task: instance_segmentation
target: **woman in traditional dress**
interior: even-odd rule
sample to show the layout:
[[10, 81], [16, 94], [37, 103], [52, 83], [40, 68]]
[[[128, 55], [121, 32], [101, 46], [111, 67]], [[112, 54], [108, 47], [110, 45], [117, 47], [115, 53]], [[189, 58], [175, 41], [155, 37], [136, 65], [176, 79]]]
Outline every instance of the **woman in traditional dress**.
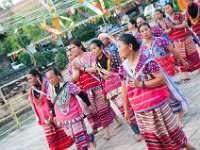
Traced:
[[[78, 80], [80, 76], [80, 71], [76, 69], [75, 68], [73, 65], [73, 61], [76, 57], [73, 52], [72, 52], [70, 48], [66, 53], [69, 61], [68, 67], [67, 69], [67, 73], [69, 81], [76, 84], [76, 85], [82, 89], [81, 86], [80, 82]], [[89, 123], [93, 131], [91, 132], [94, 134], [98, 133], [98, 128], [101, 127], [101, 124], [97, 116], [97, 115], [89, 113], [85, 104], [80, 101], [81, 106], [84, 112], [87, 117]]]
[[95, 55], [94, 57], [91, 52], [86, 52], [86, 51], [80, 40], [74, 40], [70, 43], [71, 51], [77, 56], [74, 60], [73, 63], [73, 67], [81, 72], [77, 81], [80, 82], [81, 88], [82, 90], [87, 92], [89, 98], [91, 103], [96, 110], [96, 114], [97, 118], [93, 115], [89, 114], [91, 115], [91, 119], [90, 120], [93, 124], [92, 128], [94, 129], [92, 130], [97, 130], [97, 128], [102, 126], [104, 129], [104, 137], [107, 141], [108, 140], [110, 139], [109, 130], [109, 126], [112, 122], [114, 117], [112, 111], [113, 111], [110, 106], [109, 103], [104, 100], [102, 94], [102, 90], [101, 81], [99, 76], [95, 69], [96, 63]]
[[193, 33], [194, 31], [200, 40], [200, 4], [194, 2], [194, 0], [186, 0], [188, 7], [186, 13], [186, 19], [191, 26], [193, 31]]
[[181, 80], [186, 81], [190, 80], [188, 72], [192, 72], [198, 70], [200, 70], [200, 61], [199, 54], [196, 48], [196, 46], [191, 36], [191, 32], [187, 29], [188, 25], [186, 20], [184, 19], [185, 17], [180, 13], [178, 13], [174, 12], [174, 9], [172, 4], [171, 3], [167, 3], [164, 8], [166, 13], [168, 14], [168, 17], [166, 19], [167, 24], [165, 32], [168, 34], [170, 40], [173, 41], [175, 48], [181, 56], [189, 65], [189, 69], [188, 69], [184, 66], [182, 62], [178, 61], [177, 62], [180, 67], [181, 72], [184, 72], [184, 78]]
[[87, 105], [92, 113], [93, 109], [89, 100], [86, 93], [82, 92], [76, 85], [68, 81], [63, 80], [60, 72], [55, 68], [50, 68], [46, 73], [47, 79], [50, 84], [49, 83], [48, 89], [48, 93], [52, 103], [53, 103], [55, 112], [55, 118], [57, 125], [66, 128], [67, 133], [74, 139], [77, 149], [78, 150], [88, 150], [90, 141], [94, 147], [96, 145], [94, 141], [94, 135], [92, 134], [87, 134], [87, 130], [83, 119], [84, 117], [84, 113], [83, 113], [76, 96], [79, 96]]
[[[121, 64], [116, 63], [113, 56], [108, 54], [104, 52], [104, 47], [103, 43], [99, 40], [93, 40], [91, 43], [90, 48], [91, 52], [96, 56], [96, 62], [97, 66], [96, 69], [99, 73], [100, 75], [103, 79], [103, 93], [105, 96], [106, 100], [111, 100], [116, 106], [120, 111], [123, 116], [124, 116], [124, 110], [123, 103], [121, 99], [121, 85], [120, 78], [118, 73], [119, 67]], [[135, 134], [134, 136], [134, 140], [138, 142], [139, 141], [141, 140], [140, 133], [135, 119], [133, 110], [129, 107], [130, 120], [129, 125], [130, 123], [131, 128]]]
[[[189, 67], [187, 62], [182, 58], [181, 57], [177, 51], [170, 45], [168, 40], [163, 37], [153, 37], [151, 33], [151, 30], [149, 24], [145, 23], [144, 23], [140, 25], [138, 29], [141, 35], [143, 36], [144, 40], [144, 41], [140, 49], [141, 53], [142, 53], [149, 58], [154, 59], [164, 70], [169, 76], [174, 77], [178, 71], [174, 63], [174, 58], [172, 55], [172, 54], [176, 57], [180, 59], [186, 68], [188, 68]], [[178, 113], [178, 122], [181, 128], [182, 127], [183, 127], [182, 123], [182, 119], [183, 115], [182, 106], [186, 106], [186, 108], [184, 108], [185, 112], [188, 108], [187, 107], [187, 104], [185, 101], [182, 102], [186, 104], [181, 105], [181, 103], [176, 100], [177, 101], [171, 101], [170, 105], [171, 105], [173, 109], [174, 105], [175, 104], [176, 104], [174, 109], [175, 109], [174, 113]]]
[[119, 61], [116, 63], [121, 63], [121, 59], [120, 59], [118, 50], [116, 42], [114, 37], [110, 35], [109, 35], [106, 33], [101, 33], [100, 35], [99, 33], [98, 39], [101, 40], [104, 45], [105, 49], [104, 47], [104, 51], [110, 55], [113, 55], [114, 56], [116, 61]]
[[136, 20], [132, 19], [130, 21], [129, 19], [128, 25], [128, 29], [129, 29], [128, 33], [133, 35], [137, 40], [137, 42], [141, 44], [142, 42], [142, 37], [140, 33], [139, 33], [136, 25], [136, 23], [137, 25]]
[[[163, 34], [164, 33], [162, 29], [159, 25], [155, 24], [153, 25], [151, 25], [151, 29], [153, 36], [157, 37], [161, 37]], [[137, 22], [137, 26], [138, 28], [140, 24], [141, 26], [141, 24], [146, 22], [147, 23], [148, 23], [146, 17], [142, 16], [138, 17], [136, 21]]]
[[[70, 48], [66, 53], [67, 56], [69, 61], [67, 71], [67, 80], [75, 84], [77, 84], [75, 85], [81, 88], [81, 86], [80, 82], [77, 82], [76, 79], [79, 78], [79, 70], [75, 69], [72, 64], [73, 64], [73, 61], [76, 57], [72, 52]], [[91, 122], [91, 118], [90, 118], [92, 114], [91, 115], [86, 104], [78, 97], [77, 98], [78, 100], [80, 105], [83, 112], [86, 116], [89, 122], [90, 124]], [[93, 129], [92, 133], [95, 134], [99, 131], [95, 128], [96, 129]], [[95, 119], [98, 120], [98, 118], [99, 117], [95, 116]], [[93, 123], [92, 121], [91, 127], [93, 127]]]
[[73, 140], [69, 137], [66, 134], [62, 127], [58, 127], [53, 121], [54, 112], [51, 111], [50, 106], [52, 106], [52, 104], [47, 99], [47, 92], [46, 90], [48, 83], [36, 69], [32, 69], [28, 74], [28, 80], [31, 85], [29, 95], [30, 100], [37, 119], [38, 123], [43, 129], [46, 136], [46, 141], [47, 139], [48, 145], [50, 150], [63, 150], [69, 147], [73, 144]]
[[70, 49], [68, 50], [67, 50], [66, 54], [69, 61], [68, 66], [67, 64], [67, 68], [66, 72], [67, 70], [67, 75], [68, 81], [73, 82], [71, 83], [76, 83], [76, 84], [79, 88], [79, 84], [74, 80], [79, 77], [79, 71], [74, 68], [73, 69], [72, 63], [75, 57], [76, 57], [72, 52]]
[[124, 34], [119, 37], [118, 44], [119, 53], [122, 58], [126, 59], [123, 63], [119, 70], [119, 72], [122, 82], [122, 97], [124, 101], [125, 112], [125, 116], [126, 120], [129, 120], [129, 114], [128, 107], [130, 103], [135, 115], [141, 134], [146, 143], [148, 150], [176, 150], [185, 148], [188, 150], [195, 150], [195, 148], [191, 146], [187, 143], [187, 139], [183, 131], [179, 126], [170, 106], [168, 102], [169, 94], [168, 89], [165, 83], [164, 75], [162, 73], [161, 69], [156, 61], [150, 59], [138, 51], [139, 51], [139, 45], [136, 40], [132, 35], [128, 34]]
[[160, 28], [162, 28], [163, 32], [164, 31], [162, 36], [168, 40], [169, 40], [168, 36], [165, 32], [166, 26], [165, 16], [164, 12], [160, 9], [156, 9], [154, 13], [154, 19], [156, 23], [157, 23]]

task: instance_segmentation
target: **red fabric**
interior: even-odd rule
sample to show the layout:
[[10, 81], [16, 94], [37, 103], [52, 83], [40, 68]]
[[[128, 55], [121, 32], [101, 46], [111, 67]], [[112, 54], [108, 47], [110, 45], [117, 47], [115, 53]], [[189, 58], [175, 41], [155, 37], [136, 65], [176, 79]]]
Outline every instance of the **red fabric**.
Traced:
[[[173, 29], [173, 30], [169, 35], [169, 39], [173, 41], [182, 39], [191, 35], [190, 31], [185, 28], [186, 29]], [[185, 22], [185, 18], [184, 15], [183, 15], [180, 13], [175, 13], [174, 16], [173, 25], [176, 24], [174, 25], [179, 25], [183, 23], [184, 20]], [[170, 20], [169, 18], [165, 20], [168, 21], [169, 24], [172, 24], [172, 22], [168, 20]]]
[[149, 111], [147, 111], [140, 113], [136, 113], [136, 118], [142, 137], [146, 144], [148, 150], [183, 150], [187, 144], [187, 139], [184, 133], [178, 125], [176, 117], [172, 111], [170, 106], [167, 101], [165, 103], [158, 107]]
[[45, 133], [47, 142], [48, 142], [48, 147], [49, 145], [50, 150], [65, 150], [65, 149], [70, 147], [72, 146], [74, 142], [72, 138], [66, 134], [62, 127], [58, 127], [58, 126], [54, 124], [49, 124], [51, 125], [45, 125], [44, 124], [43, 129]]
[[128, 93], [128, 98], [130, 102], [131, 106], [132, 107], [134, 111], [138, 112], [146, 110], [153, 108], [166, 100], [169, 96], [169, 94], [168, 89], [166, 85], [161, 85], [161, 86], [154, 88], [131, 88], [129, 85], [127, 89]]
[[187, 37], [191, 35], [190, 31], [186, 29], [174, 29], [169, 36], [169, 39], [173, 41], [181, 39]]
[[159, 64], [169, 76], [173, 76], [180, 71], [175, 67], [174, 63], [175, 63], [174, 57], [169, 55], [163, 58], [154, 58], [154, 60], [156, 60]]
[[[81, 71], [80, 73], [80, 77], [79, 81], [81, 86], [81, 89], [84, 91], [86, 91], [90, 89], [100, 85], [100, 82], [99, 82], [93, 77], [89, 74], [87, 72]], [[96, 73], [92, 75], [96, 76], [98, 79], [99, 75]]]
[[[52, 114], [50, 112], [49, 104], [47, 99], [45, 95], [41, 95], [39, 99], [38, 99], [34, 97], [32, 92], [32, 88], [30, 88], [29, 95], [30, 99], [32, 103], [33, 108], [36, 115], [39, 120], [38, 119], [38, 124], [43, 125], [47, 123], [43, 122], [48, 119]], [[46, 92], [46, 80], [44, 80], [42, 86], [42, 90], [45, 94]], [[42, 103], [43, 104], [38, 104], [38, 101], [41, 101]]]
[[116, 74], [112, 75], [108, 77], [103, 80], [103, 91], [104, 93], [108, 93], [115, 89], [120, 87], [121, 85], [121, 81], [119, 75], [114, 75]]

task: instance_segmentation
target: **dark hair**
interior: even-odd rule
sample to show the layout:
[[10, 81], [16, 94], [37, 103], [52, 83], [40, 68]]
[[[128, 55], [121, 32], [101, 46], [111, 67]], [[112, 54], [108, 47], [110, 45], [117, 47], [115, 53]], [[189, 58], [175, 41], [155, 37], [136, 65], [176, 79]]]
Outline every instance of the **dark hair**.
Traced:
[[97, 46], [101, 49], [102, 48], [104, 48], [104, 46], [102, 42], [103, 41], [101, 41], [97, 39], [96, 39], [92, 41], [91, 44], [95, 44]]
[[156, 9], [155, 12], [157, 12], [161, 13], [164, 18], [166, 17], [164, 12], [160, 9]]
[[174, 10], [174, 5], [173, 4], [169, 2], [170, 3], [166, 3], [164, 6], [164, 7], [168, 5], [172, 7]]
[[142, 15], [143, 16], [136, 17], [138, 18], [136, 19], [141, 18], [146, 21], [147, 21], [147, 18], [146, 17]]
[[128, 21], [131, 23], [131, 24], [136, 26], [136, 24], [137, 24], [135, 19], [132, 19]]
[[63, 77], [62, 76], [61, 72], [56, 68], [54, 67], [50, 68], [46, 71], [46, 73], [51, 71], [57, 76]]
[[124, 34], [120, 35], [120, 37], [118, 39], [118, 40], [123, 42], [128, 45], [131, 44], [132, 44], [133, 48], [134, 51], [138, 51], [140, 47], [140, 45], [137, 41], [135, 37], [131, 34]]
[[83, 45], [79, 39], [74, 39], [76, 40], [72, 40], [70, 43], [70, 45], [73, 44], [79, 47], [81, 47], [81, 50], [84, 52], [86, 52], [86, 49]]
[[140, 32], [140, 28], [143, 26], [147, 26], [150, 30], [151, 28], [149, 24], [150, 23], [142, 23], [138, 28], [139, 34]]
[[27, 73], [35, 77], [37, 77], [38, 76], [41, 80], [42, 76], [37, 69], [34, 68], [32, 69]]
[[[140, 18], [143, 18], [141, 19], [145, 20], [146, 23], [147, 20], [145, 16], [139, 16], [139, 18], [138, 16], [136, 20]], [[136, 27], [138, 27], [137, 20], [136, 22]]]
[[37, 65], [35, 68], [38, 72], [43, 72], [44, 71], [42, 67], [42, 66]]

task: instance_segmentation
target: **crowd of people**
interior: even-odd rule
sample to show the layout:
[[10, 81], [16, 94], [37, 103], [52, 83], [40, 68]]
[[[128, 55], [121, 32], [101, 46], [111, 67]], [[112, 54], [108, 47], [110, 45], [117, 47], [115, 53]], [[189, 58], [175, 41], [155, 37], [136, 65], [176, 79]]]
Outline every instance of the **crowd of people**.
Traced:
[[[156, 10], [154, 16], [155, 21], [151, 26], [147, 21], [145, 17], [139, 17], [135, 20], [131, 19], [128, 24], [129, 32], [118, 35], [117, 39], [106, 33], [102, 33], [90, 43], [90, 48], [88, 52], [79, 39], [71, 40], [70, 49], [66, 52], [69, 62], [67, 72], [68, 79], [65, 81], [60, 72], [55, 68], [50, 68], [44, 73], [40, 67], [36, 67], [29, 72], [28, 79], [31, 85], [30, 90], [30, 99], [39, 124], [43, 127], [50, 150], [63, 150], [68, 148], [75, 142], [77, 150], [86, 150], [90, 147], [95, 148], [96, 146], [95, 135], [98, 134], [100, 126], [104, 131], [104, 139], [107, 140], [111, 139], [109, 129], [113, 120], [117, 122], [115, 128], [119, 128], [122, 124], [121, 120], [116, 114], [110, 104], [111, 101], [118, 108], [125, 120], [132, 130], [134, 134], [133, 140], [137, 142], [144, 140], [148, 150], [178, 150], [182, 149], [195, 150], [193, 146], [189, 144], [185, 135], [182, 129], [184, 126], [182, 122], [183, 115], [188, 112], [188, 104], [186, 99], [177, 86], [190, 80], [190, 72], [196, 71], [200, 76], [200, 60], [197, 48], [200, 36], [200, 5], [192, 0], [186, 0], [188, 8], [185, 14], [175, 12], [172, 3], [165, 3], [163, 10]], [[84, 120], [87, 119], [92, 129], [92, 133], [88, 133]], [[183, 73], [183, 79], [177, 78], [177, 73]]]

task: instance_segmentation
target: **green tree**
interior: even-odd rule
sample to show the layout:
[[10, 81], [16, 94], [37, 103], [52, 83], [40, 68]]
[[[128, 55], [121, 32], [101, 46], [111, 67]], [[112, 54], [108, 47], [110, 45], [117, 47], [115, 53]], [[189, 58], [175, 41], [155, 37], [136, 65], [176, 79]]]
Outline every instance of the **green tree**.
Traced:
[[46, 65], [47, 63], [46, 57], [44, 56], [42, 52], [37, 52], [35, 53], [34, 54], [34, 59], [35, 57], [36, 64], [41, 65]]
[[26, 65], [27, 66], [32, 64], [32, 62], [30, 54], [26, 53], [21, 53], [19, 56], [20, 62]]
[[50, 51], [45, 51], [43, 52], [42, 52], [44, 57], [46, 58], [46, 65], [52, 62], [54, 62], [54, 52]]
[[61, 70], [63, 70], [67, 64], [68, 63], [66, 55], [65, 55], [62, 53], [58, 52], [55, 57], [55, 63], [56, 67], [60, 69]]
[[4, 41], [1, 46], [0, 49], [1, 47], [0, 52], [0, 54], [7, 54], [13, 51], [15, 51], [19, 49], [20, 47], [17, 41], [15, 36], [8, 36]]
[[21, 48], [25, 48], [26, 46], [30, 45], [31, 41], [27, 36], [22, 33], [23, 34], [18, 34], [17, 37], [18, 42]]

